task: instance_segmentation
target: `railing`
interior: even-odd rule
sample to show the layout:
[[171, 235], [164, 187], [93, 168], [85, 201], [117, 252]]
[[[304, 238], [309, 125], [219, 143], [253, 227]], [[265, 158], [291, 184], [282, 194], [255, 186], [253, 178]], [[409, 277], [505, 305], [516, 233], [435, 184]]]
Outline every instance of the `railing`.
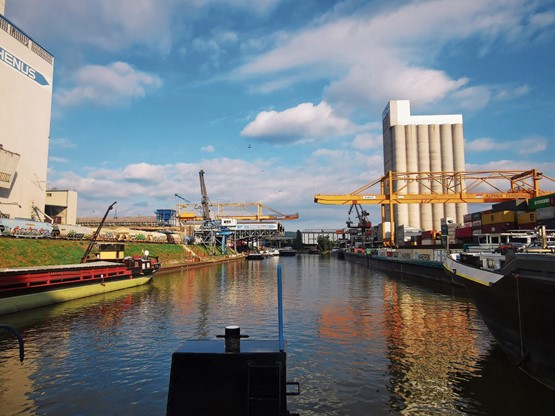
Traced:
[[30, 44], [33, 52], [52, 65], [53, 63], [53, 56], [30, 38], [23, 32], [2, 16], [0, 14], [0, 28], [11, 35], [15, 39], [28, 48]]

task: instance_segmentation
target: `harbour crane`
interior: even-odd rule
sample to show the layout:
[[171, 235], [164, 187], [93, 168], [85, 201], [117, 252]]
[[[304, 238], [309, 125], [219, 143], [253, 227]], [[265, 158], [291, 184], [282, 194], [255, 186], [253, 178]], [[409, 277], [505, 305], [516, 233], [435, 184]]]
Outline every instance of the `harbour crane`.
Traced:
[[192, 204], [192, 202], [183, 197], [176, 193], [175, 192], [174, 196], [182, 200], [188, 204]]
[[[181, 221], [189, 221], [194, 220], [198, 217], [197, 216], [194, 212], [188, 211], [187, 210], [187, 206], [192, 204], [191, 201], [190, 201], [176, 193], [175, 192], [174, 196], [184, 201], [187, 204], [182, 204], [178, 203], [177, 206], [177, 218]], [[196, 205], [195, 208], [197, 208]]]
[[204, 171], [200, 169], [199, 174], [200, 181], [201, 197], [201, 203], [203, 215], [203, 220], [206, 221], [210, 221], [210, 200], [209, 200], [204, 179]]
[[93, 234], [90, 241], [88, 246], [85, 251], [81, 259], [80, 263], [85, 263], [88, 259], [88, 257], [92, 250], [104, 223], [109, 213], [113, 208], [117, 201], [116, 201], [110, 205], [106, 211], [97, 228]]
[[[212, 214], [216, 220], [224, 218], [233, 218], [241, 221], [272, 221], [291, 220], [299, 218], [299, 214], [284, 214], [258, 202], [251, 203], [247, 202], [215, 203], [211, 202], [208, 196], [204, 176], [205, 172], [200, 169], [199, 174], [201, 194], [201, 202], [202, 216], [197, 215], [191, 211], [187, 211], [187, 207], [178, 203], [178, 211], [177, 216], [180, 221], [212, 221], [210, 209], [212, 209]], [[190, 202], [177, 194], [174, 195], [190, 204]]]
[[[400, 204], [449, 203], [493, 203], [519, 199], [528, 199], [550, 193], [539, 188], [539, 179], [547, 179], [555, 184], [555, 179], [533, 169], [526, 171], [495, 171], [437, 172], [397, 172], [389, 171], [382, 177], [348, 194], [334, 195], [315, 194], [314, 203], [333, 205], [344, 205], [367, 204], [381, 205], [382, 223], [391, 221], [391, 235], [390, 240], [394, 242], [394, 206]], [[409, 193], [410, 185], [415, 182], [419, 185], [420, 193]], [[368, 193], [368, 189], [379, 184], [381, 193]], [[500, 184], [505, 181], [509, 181], [508, 191], [503, 191]], [[490, 192], [480, 192], [485, 188], [489, 188]], [[384, 209], [389, 206], [389, 210]]]

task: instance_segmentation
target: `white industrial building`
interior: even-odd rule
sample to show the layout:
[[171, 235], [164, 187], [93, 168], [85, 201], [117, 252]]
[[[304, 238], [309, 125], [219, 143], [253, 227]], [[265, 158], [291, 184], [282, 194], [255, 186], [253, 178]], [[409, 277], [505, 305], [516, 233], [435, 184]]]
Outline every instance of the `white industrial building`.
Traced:
[[[66, 223], [75, 223], [76, 201], [76, 192], [58, 191], [49, 192], [56, 206], [49, 209], [47, 199], [47, 173], [53, 84], [54, 64], [54, 57], [34, 40], [5, 17], [5, 0], [0, 0], [0, 197], [0, 217], [13, 218], [29, 218], [41, 220], [49, 219], [44, 214], [49, 210], [58, 214], [56, 221]], [[60, 206], [61, 202], [66, 201], [68, 206]]]
[[[382, 116], [383, 122], [384, 172], [465, 172], [463, 123], [462, 115], [410, 115], [410, 100], [391, 100], [385, 108]], [[467, 212], [467, 203], [435, 203], [433, 204], [400, 204], [395, 206], [395, 223], [427, 230], [441, 230], [441, 218], [451, 218], [458, 223], [463, 223], [463, 217]], [[439, 182], [428, 183], [412, 181], [407, 184], [397, 182], [399, 193], [429, 194], [446, 192]], [[457, 184], [458, 190], [465, 184]]]

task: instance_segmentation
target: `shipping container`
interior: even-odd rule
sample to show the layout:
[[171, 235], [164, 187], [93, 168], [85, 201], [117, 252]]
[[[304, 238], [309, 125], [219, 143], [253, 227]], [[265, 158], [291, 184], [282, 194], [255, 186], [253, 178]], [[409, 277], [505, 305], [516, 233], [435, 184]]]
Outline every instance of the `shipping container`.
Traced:
[[472, 222], [472, 214], [464, 214], [463, 219], [464, 223], [468, 223]]
[[492, 205], [492, 212], [509, 211], [527, 211], [527, 201], [524, 199], [518, 199], [514, 200], [506, 201]]
[[532, 211], [536, 210], [540, 208], [543, 208], [555, 205], [555, 194], [549, 194], [551, 195], [546, 195], [539, 197], [532, 198], [528, 200], [528, 206], [530, 211]]
[[475, 228], [481, 228], [482, 222], [481, 220], [477, 220], [472, 222], [472, 227]]
[[538, 221], [542, 220], [546, 220], [555, 218], [555, 207], [551, 206], [547, 207], [541, 208], [539, 208], [535, 210], [536, 216]]
[[537, 224], [540, 225], [542, 225], [546, 227], [546, 229], [551, 230], [555, 230], [555, 219], [547, 219], [543, 220], [538, 220]]
[[518, 214], [517, 219], [517, 223], [519, 224], [523, 224], [536, 223], [537, 219], [535, 210], [534, 212], [529, 212]]
[[437, 232], [439, 231], [433, 230], [426, 230], [428, 231], [423, 231], [421, 234], [423, 240], [426, 239], [436, 239], [440, 233]]
[[480, 212], [474, 212], [476, 213], [471, 213], [471, 218], [472, 222], [477, 221], [481, 221], [482, 215], [482, 213]]
[[503, 232], [511, 230], [516, 230], [517, 228], [516, 224], [513, 222], [502, 222], [504, 223], [483, 224], [482, 227], [482, 232], [485, 234], [496, 233]]
[[443, 225], [454, 224], [455, 222], [455, 220], [451, 217], [444, 217], [446, 218], [441, 218], [440, 222], [442, 226]]
[[532, 222], [534, 223], [519, 223], [518, 225], [518, 229], [521, 230], [533, 230], [538, 226], [537, 222]]
[[464, 228], [457, 228], [455, 234], [456, 238], [460, 239], [472, 237], [472, 228], [466, 227]]
[[515, 222], [516, 218], [514, 211], [501, 211], [499, 212], [494, 212], [487, 214], [482, 214], [482, 225], [486, 225], [499, 223], [510, 222]]

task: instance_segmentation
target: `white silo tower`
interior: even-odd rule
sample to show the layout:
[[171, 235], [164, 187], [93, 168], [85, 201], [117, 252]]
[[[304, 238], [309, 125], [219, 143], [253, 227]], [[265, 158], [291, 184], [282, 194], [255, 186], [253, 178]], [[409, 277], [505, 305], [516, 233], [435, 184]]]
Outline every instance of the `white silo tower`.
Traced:
[[[447, 172], [459, 171], [464, 172], [464, 141], [462, 119], [462, 115], [441, 115], [415, 116], [410, 114], [410, 100], [393, 100], [388, 103], [383, 113], [383, 124], [384, 174], [389, 171], [400, 172]], [[441, 219], [445, 217], [451, 217], [458, 223], [463, 223], [463, 217], [467, 212], [467, 204], [440, 204], [403, 205], [397, 205], [395, 219], [397, 225], [403, 224], [426, 230], [432, 229], [441, 230]], [[399, 193], [439, 193], [446, 192], [441, 182], [436, 181], [419, 183], [410, 183], [407, 187], [405, 183], [397, 183], [398, 189], [405, 188]], [[459, 191], [464, 184], [456, 184], [455, 190]]]

